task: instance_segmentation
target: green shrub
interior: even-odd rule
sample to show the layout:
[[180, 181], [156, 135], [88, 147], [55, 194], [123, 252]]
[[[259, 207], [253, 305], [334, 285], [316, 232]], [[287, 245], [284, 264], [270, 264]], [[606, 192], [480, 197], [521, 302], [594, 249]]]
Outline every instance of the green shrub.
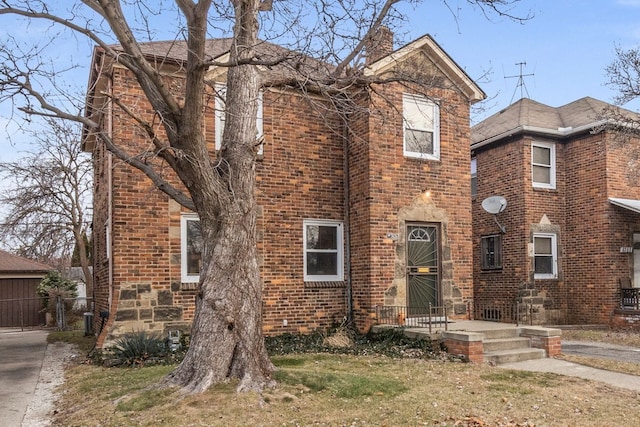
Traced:
[[43, 299], [44, 310], [55, 317], [56, 311], [56, 299], [59, 295], [64, 300], [65, 310], [70, 311], [74, 304], [74, 300], [77, 296], [77, 287], [76, 283], [68, 279], [62, 277], [58, 271], [50, 271], [42, 280], [39, 284], [36, 290], [37, 294]]

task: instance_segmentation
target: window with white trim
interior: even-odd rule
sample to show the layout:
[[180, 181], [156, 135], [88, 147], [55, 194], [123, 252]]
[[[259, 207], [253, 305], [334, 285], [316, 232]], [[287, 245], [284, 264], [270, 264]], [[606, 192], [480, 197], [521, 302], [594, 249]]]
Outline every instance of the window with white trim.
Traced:
[[342, 222], [325, 220], [303, 220], [304, 264], [304, 280], [312, 282], [315, 281], [343, 281], [343, 226]]
[[491, 235], [489, 236], [482, 236], [481, 242], [482, 269], [487, 270], [498, 269], [502, 268], [502, 235]]
[[439, 108], [437, 104], [420, 95], [403, 94], [403, 120], [404, 124], [403, 147], [404, 155], [408, 157], [412, 157], [424, 159], [439, 160], [440, 156], [439, 113]]
[[532, 160], [532, 181], [533, 187], [541, 188], [556, 189], [556, 167], [555, 144], [535, 142], [531, 144]]
[[472, 197], [477, 195], [478, 188], [477, 164], [477, 160], [476, 157], [472, 157], [471, 160], [471, 193]]
[[557, 278], [557, 239], [555, 234], [545, 233], [537, 233], [533, 235], [534, 263], [534, 279], [553, 279]]
[[[225, 110], [226, 86], [227, 85], [217, 84], [215, 86], [216, 93], [215, 100], [215, 149], [220, 151], [225, 122], [226, 111]], [[263, 92], [260, 90], [258, 99], [257, 122], [257, 130], [256, 141], [263, 137]], [[260, 156], [263, 152], [263, 144], [261, 144], [258, 149], [258, 153]]]
[[198, 282], [200, 273], [201, 264], [202, 242], [202, 237], [199, 218], [196, 214], [183, 214], [181, 217], [181, 279], [183, 283], [189, 283]]

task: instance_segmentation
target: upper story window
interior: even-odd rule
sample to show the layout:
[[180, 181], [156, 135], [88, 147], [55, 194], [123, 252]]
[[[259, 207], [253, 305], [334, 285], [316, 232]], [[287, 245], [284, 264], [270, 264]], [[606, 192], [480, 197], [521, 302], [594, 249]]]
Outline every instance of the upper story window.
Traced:
[[537, 233], [533, 235], [534, 259], [534, 279], [556, 279], [558, 275], [557, 270], [557, 242], [555, 234], [543, 233]]
[[541, 188], [556, 189], [556, 167], [555, 144], [537, 142], [539, 143], [532, 143], [531, 149], [532, 151], [532, 181], [533, 187]]
[[[226, 91], [226, 86], [221, 84], [216, 84], [215, 87], [216, 92], [215, 101], [215, 149], [220, 151], [226, 115], [225, 107]], [[257, 123], [257, 131], [256, 140], [260, 139], [263, 135], [263, 92], [260, 91], [258, 100]], [[258, 149], [258, 155], [263, 154], [263, 145], [262, 143]]]
[[314, 220], [304, 220], [303, 224], [304, 228], [303, 234], [304, 248], [304, 281], [343, 281], [343, 223], [338, 221]]
[[404, 146], [404, 155], [408, 157], [412, 157], [424, 159], [439, 160], [440, 154], [439, 115], [439, 106], [425, 97], [418, 95], [403, 94]]
[[492, 235], [490, 236], [485, 236], [481, 238], [482, 269], [502, 269], [502, 235]]
[[474, 156], [471, 159], [471, 195], [476, 197], [478, 189], [477, 164], [477, 160]]
[[194, 282], [198, 282], [200, 273], [201, 264], [202, 242], [202, 237], [199, 219], [196, 214], [185, 214], [181, 216], [181, 279], [183, 283]]

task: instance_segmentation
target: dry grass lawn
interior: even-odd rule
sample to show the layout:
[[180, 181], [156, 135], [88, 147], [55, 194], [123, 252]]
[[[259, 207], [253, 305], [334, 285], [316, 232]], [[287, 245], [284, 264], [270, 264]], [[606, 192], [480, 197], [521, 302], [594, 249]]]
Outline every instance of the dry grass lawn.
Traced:
[[362, 426], [610, 426], [637, 425], [640, 418], [640, 396], [636, 393], [585, 380], [548, 374], [509, 370], [491, 366], [416, 359], [393, 359], [386, 357], [305, 354], [273, 357], [277, 367], [278, 388], [262, 394], [236, 394], [234, 384], [223, 385], [198, 396], [180, 396], [176, 391], [160, 391], [147, 388], [169, 371], [172, 367], [151, 367], [140, 369], [106, 368], [89, 365], [76, 365], [67, 370], [64, 390], [58, 405], [54, 423], [58, 426]]

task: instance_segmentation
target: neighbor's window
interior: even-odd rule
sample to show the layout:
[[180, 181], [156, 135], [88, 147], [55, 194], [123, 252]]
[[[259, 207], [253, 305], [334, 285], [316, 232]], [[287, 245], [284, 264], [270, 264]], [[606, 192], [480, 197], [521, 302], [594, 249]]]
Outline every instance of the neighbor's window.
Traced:
[[482, 269], [502, 269], [502, 235], [492, 235], [490, 236], [485, 236], [481, 238]]
[[533, 236], [534, 256], [534, 279], [553, 279], [557, 278], [557, 248], [556, 235], [540, 233]]
[[547, 143], [533, 143], [531, 148], [532, 152], [532, 182], [534, 187], [543, 188], [556, 189], [556, 184], [555, 145]]
[[182, 282], [198, 282], [200, 273], [201, 264], [202, 242], [202, 238], [199, 219], [197, 215], [193, 214], [185, 214], [181, 216], [181, 276]]
[[404, 155], [408, 157], [413, 157], [426, 159], [439, 160], [440, 154], [439, 115], [439, 109], [438, 105], [422, 96], [417, 95], [403, 94], [403, 101], [404, 141]]
[[471, 195], [476, 197], [478, 189], [477, 164], [477, 160], [474, 156], [472, 159], [471, 157]]
[[304, 281], [343, 281], [343, 223], [335, 221], [313, 220], [304, 220], [303, 224], [304, 226], [303, 236], [304, 244]]
[[[221, 146], [226, 114], [225, 109], [226, 87], [227, 86], [218, 84], [214, 86], [216, 91], [215, 104], [215, 146], [216, 150], [220, 150]], [[263, 135], [263, 101], [262, 103], [263, 94], [260, 90], [258, 101], [257, 122], [257, 132], [256, 139], [260, 139]], [[262, 143], [258, 149], [258, 154], [263, 154], [263, 147]]]

